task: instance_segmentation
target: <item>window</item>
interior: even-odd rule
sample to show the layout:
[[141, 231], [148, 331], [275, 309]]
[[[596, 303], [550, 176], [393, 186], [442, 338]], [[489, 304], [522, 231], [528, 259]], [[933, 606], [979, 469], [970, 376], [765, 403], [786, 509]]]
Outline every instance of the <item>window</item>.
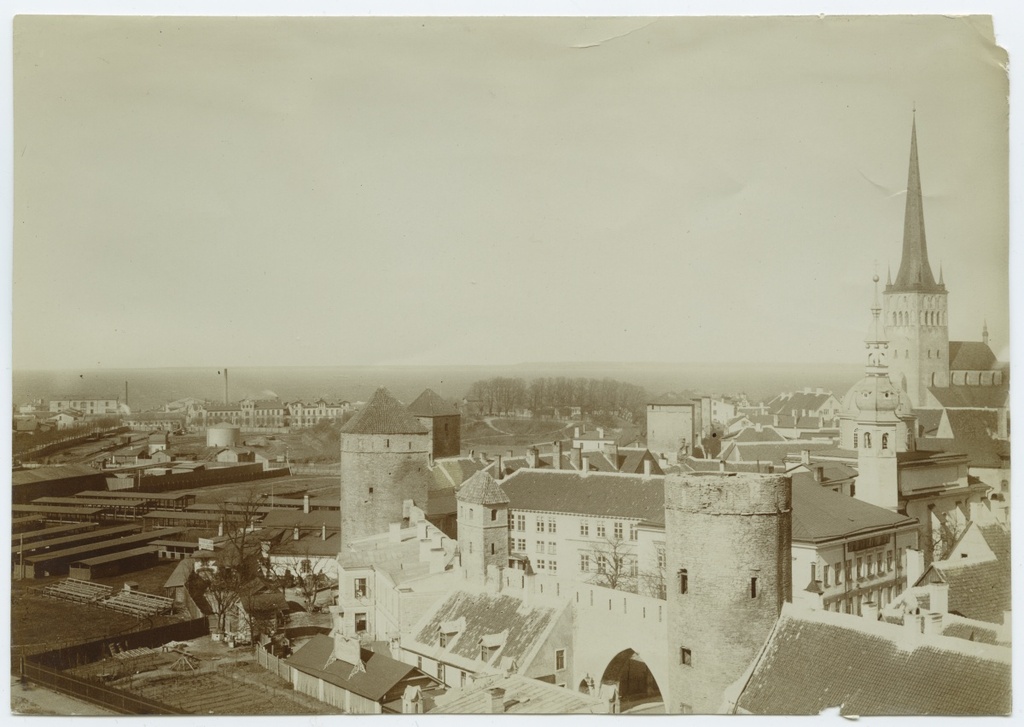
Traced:
[[515, 516], [516, 524], [516, 530], [522, 532], [526, 530], [526, 522], [525, 515], [518, 514]]
[[548, 563], [548, 571], [552, 573], [558, 572], [557, 571], [557, 564], [555, 560], [550, 560]]
[[817, 581], [817, 567], [816, 563], [810, 563], [810, 578], [811, 582]]
[[548, 548], [547, 552], [552, 555], [556, 554], [556, 542], [548, 542]]
[[757, 598], [757, 577], [751, 577], [750, 582], [750, 598]]
[[367, 631], [368, 622], [366, 613], [356, 613], [354, 616], [355, 633], [359, 633]]
[[491, 650], [486, 646], [481, 645], [480, 652], [480, 659], [485, 662], [488, 662], [491, 656]]
[[687, 569], [681, 569], [679, 572], [679, 594], [688, 594], [688, 573]]
[[365, 598], [367, 594], [367, 578], [356, 578], [354, 581], [354, 598]]
[[590, 569], [590, 558], [589, 554], [580, 554], [579, 559], [580, 572], [588, 572]]
[[537, 570], [544, 570], [546, 569], [545, 564], [545, 560], [543, 559], [537, 559], [535, 565]]
[[596, 527], [596, 533], [597, 537], [602, 538], [606, 537], [606, 527], [604, 523], [599, 522]]
[[859, 430], [854, 430], [853, 437], [853, 448], [856, 449], [858, 448], [858, 444]]
[[881, 439], [881, 449], [885, 450], [888, 449], [889, 437], [888, 433], [883, 433]]
[[561, 670], [565, 669], [565, 649], [557, 649], [555, 653], [555, 670]]
[[850, 496], [855, 498], [856, 488], [855, 484], [851, 483], [850, 488]]
[[544, 521], [542, 517], [538, 517], [536, 521], [536, 531], [541, 533], [545, 531], [544, 525]]
[[887, 551], [886, 555], [887, 571], [890, 572], [893, 570], [893, 551]]
[[542, 541], [537, 541], [535, 544], [535, 553], [545, 553], [545, 543]]
[[495, 509], [491, 509], [490, 512], [490, 517], [491, 521], [496, 521], [497, 519], [497, 510]]
[[423, 664], [423, 660], [422, 656], [417, 656], [417, 669], [421, 670], [422, 672]]
[[863, 576], [863, 559], [859, 557], [856, 560], [856, 577], [860, 580]]
[[823, 574], [823, 585], [826, 587], [830, 586], [830, 568], [827, 564], [823, 566], [822, 576]]
[[605, 574], [607, 571], [608, 561], [606, 556], [602, 554], [599, 554], [596, 559], [597, 573], [601, 574]]
[[463, 687], [466, 685], [467, 677], [467, 675], [465, 671], [460, 671], [460, 686]]
[[517, 547], [517, 551], [526, 553], [527, 548], [527, 543], [526, 539], [517, 539], [516, 541]]
[[679, 656], [679, 662], [681, 665], [692, 666], [692, 657], [691, 650], [685, 647], [680, 647]]
[[877, 563], [876, 572], [880, 576], [884, 573], [883, 566], [883, 555], [880, 551], [876, 556], [876, 565]]
[[623, 524], [620, 522], [614, 522], [614, 538], [617, 540], [621, 540], [623, 537]]
[[496, 553], [496, 544], [492, 542], [490, 547], [490, 551], [492, 555]]
[[638, 577], [639, 573], [638, 562], [636, 558], [629, 558], [627, 562], [628, 568], [628, 572], [631, 577]]
[[556, 519], [552, 517], [548, 517], [548, 533], [556, 533], [557, 527]]
[[444, 680], [444, 667], [443, 663], [439, 661], [437, 665], [436, 675], [437, 673], [437, 679], [443, 682]]
[[585, 520], [580, 520], [580, 535], [584, 537], [589, 537], [589, 523]]
[[467, 543], [468, 547], [468, 553], [471, 554], [473, 553], [473, 543], [474, 542], [470, 541]]
[[874, 575], [874, 560], [868, 555], [866, 565], [866, 576], [870, 578]]
[[443, 648], [447, 647], [448, 641], [447, 633], [439, 632], [439, 647]]
[[656, 551], [657, 562], [657, 566], [659, 570], [665, 568], [666, 564], [666, 552], [664, 546], [659, 546]]
[[629, 540], [634, 541], [638, 539], [638, 533], [637, 528], [635, 524], [630, 524], [629, 529]]
[[372, 495], [374, 491], [373, 485], [368, 488], [368, 493]]

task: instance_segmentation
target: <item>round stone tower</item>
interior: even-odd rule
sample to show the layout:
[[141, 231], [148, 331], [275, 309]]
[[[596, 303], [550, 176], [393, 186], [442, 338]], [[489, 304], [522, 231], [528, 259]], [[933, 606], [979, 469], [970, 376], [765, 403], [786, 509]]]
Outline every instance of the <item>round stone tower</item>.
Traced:
[[360, 412], [342, 427], [340, 436], [341, 510], [341, 546], [343, 551], [353, 540], [388, 532], [390, 523], [401, 522], [407, 515], [402, 504], [410, 500], [425, 511], [430, 477], [429, 463], [432, 447], [430, 433], [382, 386], [374, 394]]
[[670, 475], [665, 479], [666, 563], [670, 681], [673, 704], [666, 705], [668, 712], [715, 714], [721, 709], [726, 689], [741, 676], [765, 642], [785, 602], [792, 600], [791, 509], [791, 479], [785, 476], [748, 473]]
[[508, 522], [508, 511], [509, 499], [495, 479], [488, 472], [480, 470], [465, 482], [456, 494], [458, 505], [458, 539], [462, 565], [466, 570], [469, 579], [481, 582], [486, 578], [489, 565], [500, 569], [507, 567], [509, 555], [508, 546], [509, 531]]

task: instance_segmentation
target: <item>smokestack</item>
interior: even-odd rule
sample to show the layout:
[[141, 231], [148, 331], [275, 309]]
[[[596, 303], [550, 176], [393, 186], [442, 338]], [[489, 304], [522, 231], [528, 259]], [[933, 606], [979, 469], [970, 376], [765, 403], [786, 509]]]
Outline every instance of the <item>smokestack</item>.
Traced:
[[560, 470], [562, 463], [562, 446], [561, 441], [553, 442], [553, 460], [552, 465], [554, 470]]
[[327, 538], [326, 524], [322, 524], [321, 535], [321, 539], [325, 541]]
[[299, 528], [297, 525], [293, 530], [293, 539], [297, 541], [298, 540], [299, 540], [300, 533]]
[[505, 711], [504, 703], [505, 699], [505, 690], [502, 688], [492, 688], [486, 693], [487, 705], [487, 713], [492, 714], [503, 714]]
[[929, 610], [941, 614], [949, 613], [949, 587], [947, 583], [938, 582], [929, 584]]
[[582, 471], [583, 475], [587, 475], [590, 470], [590, 460], [589, 456], [581, 456], [582, 466]]
[[229, 402], [229, 390], [228, 373], [228, 369], [224, 367], [224, 403], [226, 406]]
[[929, 612], [924, 615], [924, 633], [930, 635], [941, 635], [943, 628], [943, 613]]
[[538, 455], [539, 453], [536, 447], [531, 447], [528, 448], [526, 455], [527, 467], [530, 468], [536, 468], [538, 464]]
[[583, 466], [582, 461], [582, 447], [575, 447], [574, 445], [572, 453], [572, 461], [573, 465], [576, 470], [581, 471]]
[[503, 479], [504, 473], [502, 455], [498, 453], [496, 463], [495, 479]]

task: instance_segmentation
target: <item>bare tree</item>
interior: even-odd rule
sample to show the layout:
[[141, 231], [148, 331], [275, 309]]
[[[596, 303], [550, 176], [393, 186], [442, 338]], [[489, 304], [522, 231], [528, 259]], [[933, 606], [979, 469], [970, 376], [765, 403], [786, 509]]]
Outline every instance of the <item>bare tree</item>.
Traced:
[[657, 560], [652, 570], [639, 571], [637, 583], [637, 592], [642, 595], [667, 600], [667, 585], [665, 575], [666, 554], [664, 546], [658, 546]]
[[285, 570], [277, 578], [284, 579], [284, 572], [292, 575], [292, 588], [296, 588], [302, 596], [304, 605], [307, 611], [312, 611], [316, 600], [317, 594], [326, 588], [333, 582], [326, 572], [327, 563], [325, 559], [317, 557], [307, 549], [305, 553], [280, 560], [278, 565]]
[[634, 547], [622, 538], [606, 538], [603, 542], [594, 544], [590, 550], [590, 556], [596, 565], [596, 570], [589, 582], [608, 588], [636, 593], [638, 588], [638, 579], [639, 575]]
[[951, 552], [954, 546], [963, 534], [966, 527], [965, 523], [956, 518], [950, 518], [947, 513], [937, 516], [938, 526], [933, 525], [921, 548], [926, 554], [930, 554], [932, 561], [945, 560]]

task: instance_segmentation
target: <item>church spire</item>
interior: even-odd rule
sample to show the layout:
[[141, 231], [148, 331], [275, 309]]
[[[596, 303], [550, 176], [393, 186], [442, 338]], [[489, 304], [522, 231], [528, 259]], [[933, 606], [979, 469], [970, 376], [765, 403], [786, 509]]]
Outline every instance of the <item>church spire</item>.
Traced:
[[985, 319], [983, 325], [982, 340], [985, 345], [989, 345], [989, 333], [987, 325], [987, 319]]
[[872, 319], [865, 341], [865, 345], [868, 352], [866, 371], [867, 375], [887, 376], [887, 352], [889, 344], [881, 318], [882, 309], [879, 302], [878, 287], [879, 277], [876, 273], [872, 278], [874, 285], [874, 295], [871, 309]]
[[916, 113], [912, 126], [911, 148], [907, 187], [902, 258], [895, 283], [891, 289], [909, 291], [939, 291], [944, 288], [936, 283], [928, 261], [916, 133]]

